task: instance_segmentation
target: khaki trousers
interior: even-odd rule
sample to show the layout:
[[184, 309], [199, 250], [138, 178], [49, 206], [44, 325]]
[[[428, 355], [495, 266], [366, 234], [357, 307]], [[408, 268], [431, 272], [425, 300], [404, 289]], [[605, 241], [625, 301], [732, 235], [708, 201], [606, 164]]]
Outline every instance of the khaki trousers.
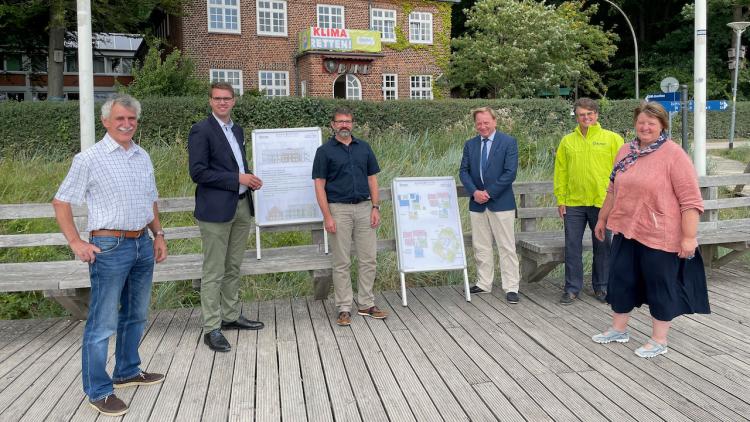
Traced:
[[329, 234], [330, 246], [332, 250], [332, 264], [333, 270], [332, 277], [334, 286], [335, 304], [340, 312], [351, 312], [351, 307], [353, 296], [350, 271], [351, 261], [351, 247], [353, 241], [356, 248], [358, 263], [357, 301], [359, 308], [368, 308], [374, 306], [374, 298], [373, 289], [376, 272], [377, 246], [376, 230], [370, 226], [370, 219], [372, 208], [372, 201], [364, 201], [357, 204], [351, 204], [329, 203], [329, 208], [336, 225], [336, 233]]
[[201, 233], [203, 252], [203, 272], [200, 291], [203, 322], [205, 332], [220, 328], [221, 321], [236, 321], [240, 315], [241, 305], [239, 298], [240, 268], [246, 248], [248, 236], [252, 223], [252, 219], [246, 198], [239, 201], [237, 207], [234, 218], [228, 222], [220, 223], [197, 221]]
[[507, 292], [518, 292], [520, 280], [519, 271], [519, 262], [517, 258], [514, 232], [515, 210], [493, 212], [488, 209], [483, 212], [470, 212], [470, 218], [472, 229], [472, 240], [477, 268], [478, 280], [476, 285], [487, 292], [491, 291], [494, 278], [494, 255], [492, 242], [494, 238], [498, 248], [499, 261], [502, 281], [502, 288]]

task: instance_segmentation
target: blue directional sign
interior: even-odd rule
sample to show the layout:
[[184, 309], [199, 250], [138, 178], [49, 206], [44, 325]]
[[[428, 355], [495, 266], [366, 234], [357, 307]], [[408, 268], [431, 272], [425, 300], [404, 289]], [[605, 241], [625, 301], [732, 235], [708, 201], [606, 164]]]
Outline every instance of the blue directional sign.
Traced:
[[[729, 106], [728, 100], [710, 100], [706, 102], [706, 111], [722, 111], [726, 110]], [[691, 100], [688, 105], [689, 105], [689, 111], [692, 112], [694, 111], [694, 104]]]
[[680, 111], [680, 102], [678, 101], [655, 101], [657, 102], [668, 112], [676, 112]]
[[680, 92], [672, 92], [670, 93], [662, 93], [648, 94], [645, 98], [646, 101], [673, 102], [679, 102], [681, 98]]

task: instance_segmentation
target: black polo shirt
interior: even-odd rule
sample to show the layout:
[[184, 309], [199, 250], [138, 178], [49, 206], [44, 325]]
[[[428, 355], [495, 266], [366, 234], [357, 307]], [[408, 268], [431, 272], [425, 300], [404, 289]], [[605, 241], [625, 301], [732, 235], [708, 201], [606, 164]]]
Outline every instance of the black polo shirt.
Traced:
[[352, 142], [347, 146], [332, 137], [317, 149], [313, 163], [312, 174], [312, 179], [326, 179], [325, 189], [328, 203], [356, 203], [370, 198], [369, 187], [367, 177], [376, 174], [380, 171], [376, 157], [369, 144], [362, 140], [352, 137]]

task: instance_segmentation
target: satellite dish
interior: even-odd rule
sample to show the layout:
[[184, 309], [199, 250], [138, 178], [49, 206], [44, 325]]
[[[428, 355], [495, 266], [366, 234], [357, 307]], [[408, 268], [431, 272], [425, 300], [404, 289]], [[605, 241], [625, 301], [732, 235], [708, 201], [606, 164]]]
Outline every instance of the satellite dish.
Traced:
[[673, 77], [666, 77], [661, 81], [660, 86], [662, 92], [666, 93], [670, 93], [677, 92], [679, 88], [679, 83], [677, 79]]

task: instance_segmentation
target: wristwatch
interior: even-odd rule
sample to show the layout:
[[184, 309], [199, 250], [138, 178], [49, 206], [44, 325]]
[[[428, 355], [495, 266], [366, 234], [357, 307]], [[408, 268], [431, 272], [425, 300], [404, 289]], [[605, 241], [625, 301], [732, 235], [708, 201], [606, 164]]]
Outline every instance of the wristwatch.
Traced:
[[378, 211], [380, 210], [380, 206], [378, 205], [372, 205], [372, 209], [377, 209]]
[[165, 237], [165, 232], [163, 230], [159, 230], [155, 232], [154, 233], [154, 237], [159, 237], [157, 236]]

